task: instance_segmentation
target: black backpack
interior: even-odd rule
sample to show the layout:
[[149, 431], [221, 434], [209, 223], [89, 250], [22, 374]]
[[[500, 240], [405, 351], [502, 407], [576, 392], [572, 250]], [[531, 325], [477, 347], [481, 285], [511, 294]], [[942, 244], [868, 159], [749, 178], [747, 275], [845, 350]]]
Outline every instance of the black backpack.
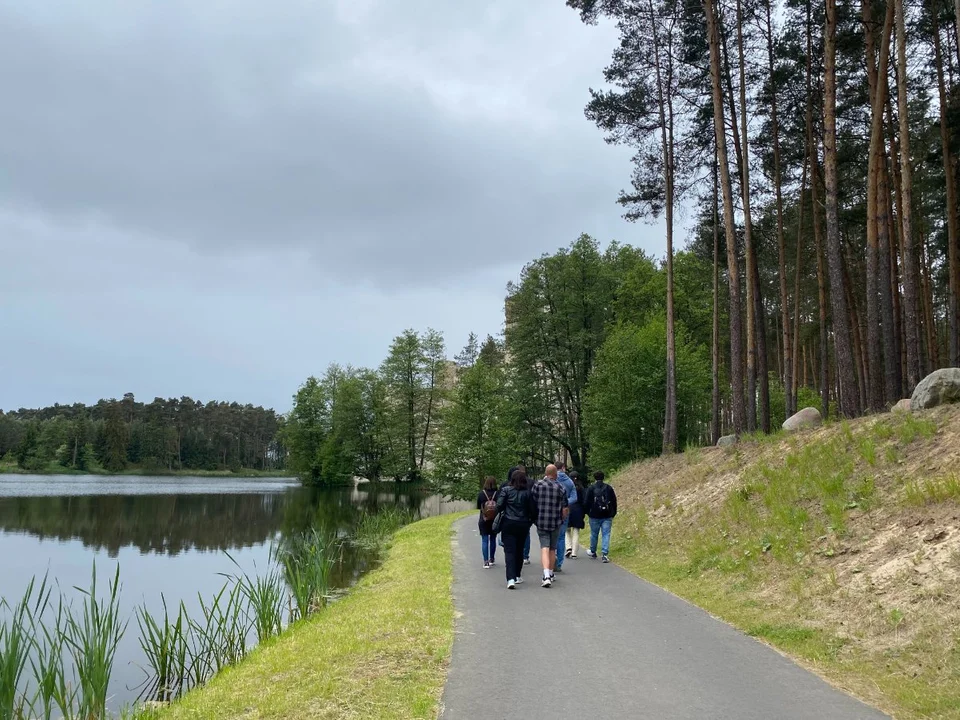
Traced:
[[605, 485], [596, 492], [595, 493], [593, 505], [593, 510], [602, 514], [608, 514], [611, 510], [611, 503], [607, 491], [607, 486]]

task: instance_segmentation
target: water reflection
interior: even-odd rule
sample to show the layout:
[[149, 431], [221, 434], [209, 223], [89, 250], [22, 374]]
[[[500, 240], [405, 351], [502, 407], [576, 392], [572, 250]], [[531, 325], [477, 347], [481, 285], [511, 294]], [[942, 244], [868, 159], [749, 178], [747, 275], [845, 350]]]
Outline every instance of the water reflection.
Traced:
[[12, 481], [5, 477], [0, 484], [0, 532], [28, 534], [42, 540], [78, 540], [86, 547], [116, 558], [121, 548], [136, 547], [141, 554], [156, 553], [175, 555], [188, 551], [230, 551], [265, 543], [280, 533], [298, 532], [311, 527], [321, 527], [342, 536], [348, 535], [363, 513], [373, 513], [384, 507], [404, 507], [423, 518], [461, 507], [411, 486], [362, 485], [357, 487], [326, 490], [299, 487], [285, 480], [249, 482], [225, 481], [220, 488], [211, 480], [200, 485], [158, 477], [155, 485], [147, 478], [124, 481], [55, 481], [61, 495], [26, 495], [35, 481]]

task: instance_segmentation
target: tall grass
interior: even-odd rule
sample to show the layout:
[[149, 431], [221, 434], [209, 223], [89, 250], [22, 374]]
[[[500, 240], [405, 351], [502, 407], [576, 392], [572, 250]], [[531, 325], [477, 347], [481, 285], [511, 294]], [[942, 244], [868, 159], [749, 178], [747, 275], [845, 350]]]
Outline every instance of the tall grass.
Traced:
[[351, 541], [357, 546], [370, 549], [378, 549], [387, 544], [395, 532], [405, 525], [411, 523], [415, 518], [414, 512], [406, 508], [390, 507], [374, 513], [364, 513], [358, 523]]
[[243, 595], [241, 588], [235, 583], [227, 582], [208, 604], [198, 594], [202, 618], [189, 620], [191, 639], [188, 651], [190, 655], [188, 676], [193, 686], [203, 684], [224, 668], [237, 662], [244, 656], [246, 649], [246, 638], [250, 628], [245, 609], [242, 603]]
[[0, 618], [9, 614], [9, 619], [3, 618], [0, 624], [0, 719], [22, 717], [28, 710], [32, 710], [32, 704], [26, 697], [22, 690], [22, 678], [30, 660], [31, 652], [35, 645], [34, 634], [34, 619], [48, 604], [50, 593], [45, 576], [39, 587], [35, 589], [35, 579], [31, 580], [24, 594], [16, 604], [12, 606], [4, 599], [0, 601]]
[[302, 619], [323, 607], [329, 598], [331, 573], [341, 547], [330, 534], [326, 534], [315, 528], [305, 532], [285, 537], [277, 548], [276, 556], [291, 594], [291, 620]]
[[31, 665], [36, 686], [36, 694], [32, 707], [34, 714], [38, 712], [44, 720], [53, 720], [55, 710], [64, 718], [70, 717], [76, 702], [78, 689], [76, 684], [68, 681], [64, 664], [65, 633], [66, 613], [61, 596], [58, 602], [56, 613], [50, 622], [41, 621], [34, 623], [34, 627], [39, 629], [39, 635], [35, 634], [35, 653], [31, 660]]
[[144, 605], [137, 608], [136, 614], [140, 635], [139, 642], [146, 658], [148, 675], [141, 697], [164, 702], [169, 701], [179, 696], [187, 684], [188, 635], [189, 623], [183, 603], [181, 602], [175, 618], [171, 619], [165, 597], [161, 594], [163, 609], [162, 620], [155, 617]]
[[238, 575], [232, 578], [246, 603], [246, 611], [250, 625], [256, 630], [258, 642], [262, 642], [281, 633], [283, 624], [283, 613], [286, 597], [283, 578], [278, 571], [272, 570], [264, 575], [257, 574], [252, 577], [246, 574]]
[[102, 718], [106, 716], [109, 684], [118, 644], [126, 630], [127, 622], [120, 619], [119, 611], [119, 564], [113, 579], [109, 584], [107, 594], [102, 600], [97, 597], [96, 563], [94, 563], [90, 591], [76, 588], [82, 595], [80, 610], [76, 614], [72, 608], [67, 608], [63, 638], [72, 655], [78, 688], [78, 715], [82, 718]]

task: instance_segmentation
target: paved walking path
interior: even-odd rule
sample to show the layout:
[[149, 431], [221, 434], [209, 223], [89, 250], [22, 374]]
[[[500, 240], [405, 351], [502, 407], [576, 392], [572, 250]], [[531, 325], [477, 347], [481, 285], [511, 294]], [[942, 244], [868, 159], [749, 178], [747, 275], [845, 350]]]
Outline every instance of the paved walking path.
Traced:
[[525, 582], [516, 590], [506, 590], [502, 548], [498, 548], [495, 567], [484, 571], [475, 516], [458, 522], [454, 548], [454, 596], [458, 617], [451, 666], [443, 697], [442, 720], [508, 719], [529, 720], [589, 717], [670, 720], [874, 720], [887, 717], [834, 688], [771, 649], [716, 620], [704, 612], [616, 566], [587, 558], [584, 547], [579, 558], [567, 560], [552, 589], [541, 589], [538, 544], [534, 534], [530, 565], [524, 567]]

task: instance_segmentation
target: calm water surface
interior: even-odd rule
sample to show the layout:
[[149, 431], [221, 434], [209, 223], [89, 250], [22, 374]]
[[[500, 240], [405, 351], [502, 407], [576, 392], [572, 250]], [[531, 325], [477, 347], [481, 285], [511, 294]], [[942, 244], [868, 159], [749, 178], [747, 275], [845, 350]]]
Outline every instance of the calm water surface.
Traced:
[[[403, 485], [381, 484], [331, 490], [305, 489], [289, 478], [255, 479], [161, 477], [99, 478], [68, 476], [0, 476], [0, 596], [13, 602], [21, 596], [31, 578], [49, 573], [68, 600], [80, 594], [74, 587], [89, 588], [94, 562], [103, 593], [119, 564], [122, 614], [132, 620], [118, 650], [112, 686], [114, 708], [134, 702], [144, 679], [134, 608], [142, 603], [159, 612], [162, 594], [173, 609], [182, 599], [191, 615], [199, 610], [198, 595], [208, 600], [225, 584], [222, 573], [236, 574], [238, 568], [252, 574], [269, 567], [271, 546], [284, 534], [298, 532], [316, 525], [348, 536], [362, 513], [394, 506], [408, 507], [421, 518], [468, 508], [469, 504], [450, 502]], [[346, 588], [377, 561], [375, 554], [346, 545], [332, 578], [335, 587]]]

